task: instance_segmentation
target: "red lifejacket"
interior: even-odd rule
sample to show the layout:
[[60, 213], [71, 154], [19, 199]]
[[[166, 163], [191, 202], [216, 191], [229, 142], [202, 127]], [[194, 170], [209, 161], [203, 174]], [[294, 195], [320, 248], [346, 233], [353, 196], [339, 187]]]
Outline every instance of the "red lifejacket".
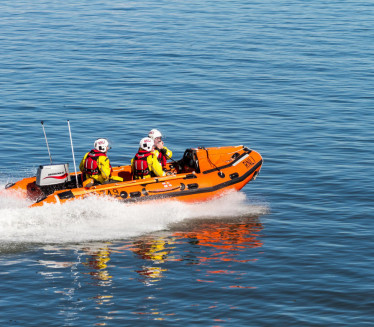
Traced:
[[134, 177], [136, 177], [145, 178], [143, 177], [150, 174], [147, 159], [152, 153], [148, 151], [143, 150], [139, 150], [137, 154], [135, 155], [133, 163], [134, 167]]
[[167, 162], [167, 160], [166, 156], [159, 151], [158, 157], [157, 158], [160, 163], [161, 163], [162, 167], [165, 167]]
[[93, 175], [98, 175], [100, 172], [97, 162], [98, 158], [101, 156], [107, 157], [106, 154], [94, 149], [90, 151], [86, 158], [84, 165], [84, 171], [86, 174]]

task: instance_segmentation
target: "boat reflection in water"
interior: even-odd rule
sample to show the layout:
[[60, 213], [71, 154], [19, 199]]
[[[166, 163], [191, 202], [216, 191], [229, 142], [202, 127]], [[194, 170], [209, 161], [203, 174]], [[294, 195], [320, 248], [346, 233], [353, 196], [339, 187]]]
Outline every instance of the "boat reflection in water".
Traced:
[[109, 242], [100, 247], [95, 249], [90, 247], [83, 248], [83, 250], [88, 256], [86, 257], [86, 261], [81, 263], [90, 269], [89, 273], [92, 277], [92, 278], [98, 282], [99, 286], [107, 286], [111, 285], [112, 276], [108, 273], [108, 266], [107, 264], [110, 260], [110, 247], [111, 243]]
[[169, 236], [165, 237], [161, 236], [156, 237], [151, 237], [143, 238], [134, 242], [131, 250], [139, 257], [144, 260], [141, 269], [137, 269], [136, 272], [141, 276], [140, 281], [147, 285], [147, 286], [152, 285], [157, 282], [164, 277], [163, 273], [168, 270], [160, 265], [166, 261], [171, 261], [175, 260], [175, 256], [172, 253], [174, 241], [174, 238]]
[[[59, 314], [66, 319], [67, 325], [73, 321], [81, 316], [83, 310], [93, 302], [98, 313], [98, 320], [110, 320], [113, 318], [109, 307], [113, 304], [112, 283], [113, 278], [109, 272], [108, 262], [110, 261], [111, 247], [112, 243], [108, 242], [96, 242], [77, 245], [48, 245], [43, 248], [43, 255], [46, 260], [39, 260], [38, 262], [41, 266], [39, 272], [46, 280], [46, 286], [43, 291], [47, 293], [61, 294], [61, 301], [66, 304], [61, 306]], [[87, 292], [88, 287], [91, 291]]]
[[[143, 260], [141, 269], [136, 270], [141, 277], [140, 280], [146, 285], [151, 285], [160, 281], [168, 270], [165, 266], [165, 262], [182, 261], [188, 264], [203, 265], [207, 265], [211, 261], [223, 261], [235, 263], [243, 263], [257, 260], [257, 258], [247, 258], [248, 253], [243, 251], [249, 248], [257, 248], [262, 246], [262, 242], [259, 237], [260, 233], [263, 228], [258, 218], [229, 218], [227, 219], [205, 219], [203, 220], [199, 219], [172, 226], [173, 233], [169, 236], [161, 235], [155, 235], [144, 237], [134, 242], [130, 249], [139, 257]], [[211, 271], [208, 273], [226, 273], [222, 270], [217, 271]], [[186, 244], [193, 245], [186, 249]]]
[[[145, 235], [134, 240], [88, 243], [76, 245], [47, 246], [43, 249], [45, 260], [40, 260], [40, 274], [44, 276], [48, 286], [43, 290], [61, 295], [61, 300], [77, 304], [62, 306], [60, 315], [66, 316], [67, 321], [79, 316], [84, 309], [93, 303], [99, 324], [112, 319], [119, 305], [117, 295], [127, 293], [130, 314], [151, 316], [158, 321], [178, 313], [169, 311], [159, 305], [157, 292], [153, 286], [157, 286], [158, 293], [167, 290], [168, 283], [181, 283], [186, 287], [198, 288], [197, 283], [215, 283], [215, 287], [220, 289], [247, 288], [256, 288], [250, 284], [248, 262], [255, 262], [260, 253], [257, 249], [262, 246], [261, 235], [262, 225], [258, 218], [237, 218], [221, 219], [196, 219], [176, 224], [167, 231]], [[133, 293], [144, 292], [144, 300], [141, 305], [130, 305]], [[62, 275], [68, 283], [68, 288], [65, 281], [62, 285], [56, 284], [61, 281]], [[139, 288], [138, 282], [151, 289]]]
[[[153, 317], [154, 320], [164, 320], [171, 316], [178, 316], [177, 312], [166, 310], [164, 306], [160, 305], [163, 292], [169, 283], [176, 283], [196, 290], [200, 288], [197, 283], [215, 283], [215, 288], [238, 289], [251, 289], [256, 287], [248, 284], [250, 271], [247, 262], [256, 261], [257, 250], [248, 259], [248, 249], [260, 248], [263, 244], [259, 236], [263, 228], [258, 218], [231, 219], [199, 219], [171, 226], [172, 232], [149, 235], [135, 241], [128, 250], [132, 250], [141, 261], [139, 268], [135, 270], [141, 276], [137, 279], [148, 287], [152, 287], [149, 293], [149, 297], [142, 303], [141, 310], [132, 311], [134, 315]], [[200, 306], [198, 296], [195, 297], [196, 306]], [[157, 286], [158, 291], [155, 294], [153, 286]], [[215, 306], [213, 305], [208, 308], [214, 310]], [[228, 303], [228, 309], [236, 309], [231, 307]], [[218, 265], [219, 269], [212, 268]], [[180, 272], [184, 270], [185, 274]]]
[[[231, 257], [242, 249], [249, 248], [254, 248], [261, 247], [263, 243], [258, 239], [259, 233], [262, 229], [262, 225], [257, 218], [243, 218], [241, 219], [226, 219], [204, 221], [191, 230], [183, 232], [177, 232], [173, 234], [176, 238], [188, 238], [190, 243], [197, 244], [201, 246], [211, 247], [220, 250], [225, 251], [219, 253]], [[200, 258], [200, 262], [208, 260], [210, 258]], [[231, 261], [236, 259], [223, 258], [221, 259]]]

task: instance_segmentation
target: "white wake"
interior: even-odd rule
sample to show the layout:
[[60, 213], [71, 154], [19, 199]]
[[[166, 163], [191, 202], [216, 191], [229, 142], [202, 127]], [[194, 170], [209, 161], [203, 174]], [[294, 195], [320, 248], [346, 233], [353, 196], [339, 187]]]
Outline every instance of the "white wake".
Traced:
[[123, 239], [161, 230], [168, 230], [169, 225], [188, 220], [212, 218], [217, 219], [231, 217], [257, 216], [265, 214], [268, 210], [267, 204], [251, 203], [242, 192], [235, 192], [208, 202], [191, 204], [174, 201], [152, 202], [137, 204], [127, 204], [106, 198], [90, 198], [70, 202], [63, 205], [46, 205], [42, 207], [29, 208], [30, 202], [0, 195], [0, 243], [64, 243]]

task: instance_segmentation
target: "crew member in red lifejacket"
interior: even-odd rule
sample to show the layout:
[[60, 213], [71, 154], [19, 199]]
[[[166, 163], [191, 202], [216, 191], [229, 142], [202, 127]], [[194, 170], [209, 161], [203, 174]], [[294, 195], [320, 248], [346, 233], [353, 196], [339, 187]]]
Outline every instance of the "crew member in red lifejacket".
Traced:
[[146, 137], [140, 140], [138, 152], [132, 160], [131, 163], [132, 172], [134, 179], [141, 179], [148, 178], [156, 176], [165, 176], [165, 172], [162, 169], [162, 167], [156, 156], [154, 152], [154, 142], [150, 137]]
[[123, 179], [118, 176], [112, 176], [112, 168], [110, 164], [109, 158], [107, 156], [107, 152], [110, 148], [108, 140], [104, 138], [98, 138], [94, 143], [94, 148], [90, 152], [86, 153], [81, 162], [79, 167], [82, 172], [85, 176], [84, 186], [88, 187], [92, 186], [95, 182], [100, 184], [110, 181], [108, 180], [123, 181]]
[[154, 152], [162, 166], [163, 169], [165, 169], [166, 165], [168, 159], [171, 159], [172, 155], [172, 151], [170, 151], [166, 146], [165, 147], [162, 138], [163, 137], [160, 131], [156, 129], [152, 129], [149, 133], [148, 137], [152, 139], [154, 142], [155, 146], [155, 150]]

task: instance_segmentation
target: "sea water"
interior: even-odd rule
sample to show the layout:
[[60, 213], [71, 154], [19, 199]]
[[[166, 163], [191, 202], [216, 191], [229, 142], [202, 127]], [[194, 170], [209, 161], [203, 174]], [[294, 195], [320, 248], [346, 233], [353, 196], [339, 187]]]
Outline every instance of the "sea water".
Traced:
[[[231, 193], [207, 203], [186, 204], [175, 201], [151, 204], [126, 204], [103, 198], [82, 200], [66, 204], [29, 208], [30, 201], [0, 195], [0, 322], [9, 326], [374, 326], [373, 295], [374, 279], [373, 223], [374, 55], [373, 4], [369, 1], [209, 1], [70, 1], [5, 1], [0, 3], [0, 135], [2, 154], [0, 165], [0, 187], [25, 177], [35, 175], [37, 166], [51, 162], [40, 122], [44, 123], [53, 163], [68, 163], [72, 173], [98, 136], [110, 139], [112, 146], [109, 157], [113, 166], [128, 164], [137, 151], [139, 140], [153, 128], [161, 130], [175, 160], [181, 158], [185, 149], [200, 146], [244, 145], [261, 153], [264, 162], [260, 175], [240, 192]], [[71, 141], [67, 121], [71, 124]]]

